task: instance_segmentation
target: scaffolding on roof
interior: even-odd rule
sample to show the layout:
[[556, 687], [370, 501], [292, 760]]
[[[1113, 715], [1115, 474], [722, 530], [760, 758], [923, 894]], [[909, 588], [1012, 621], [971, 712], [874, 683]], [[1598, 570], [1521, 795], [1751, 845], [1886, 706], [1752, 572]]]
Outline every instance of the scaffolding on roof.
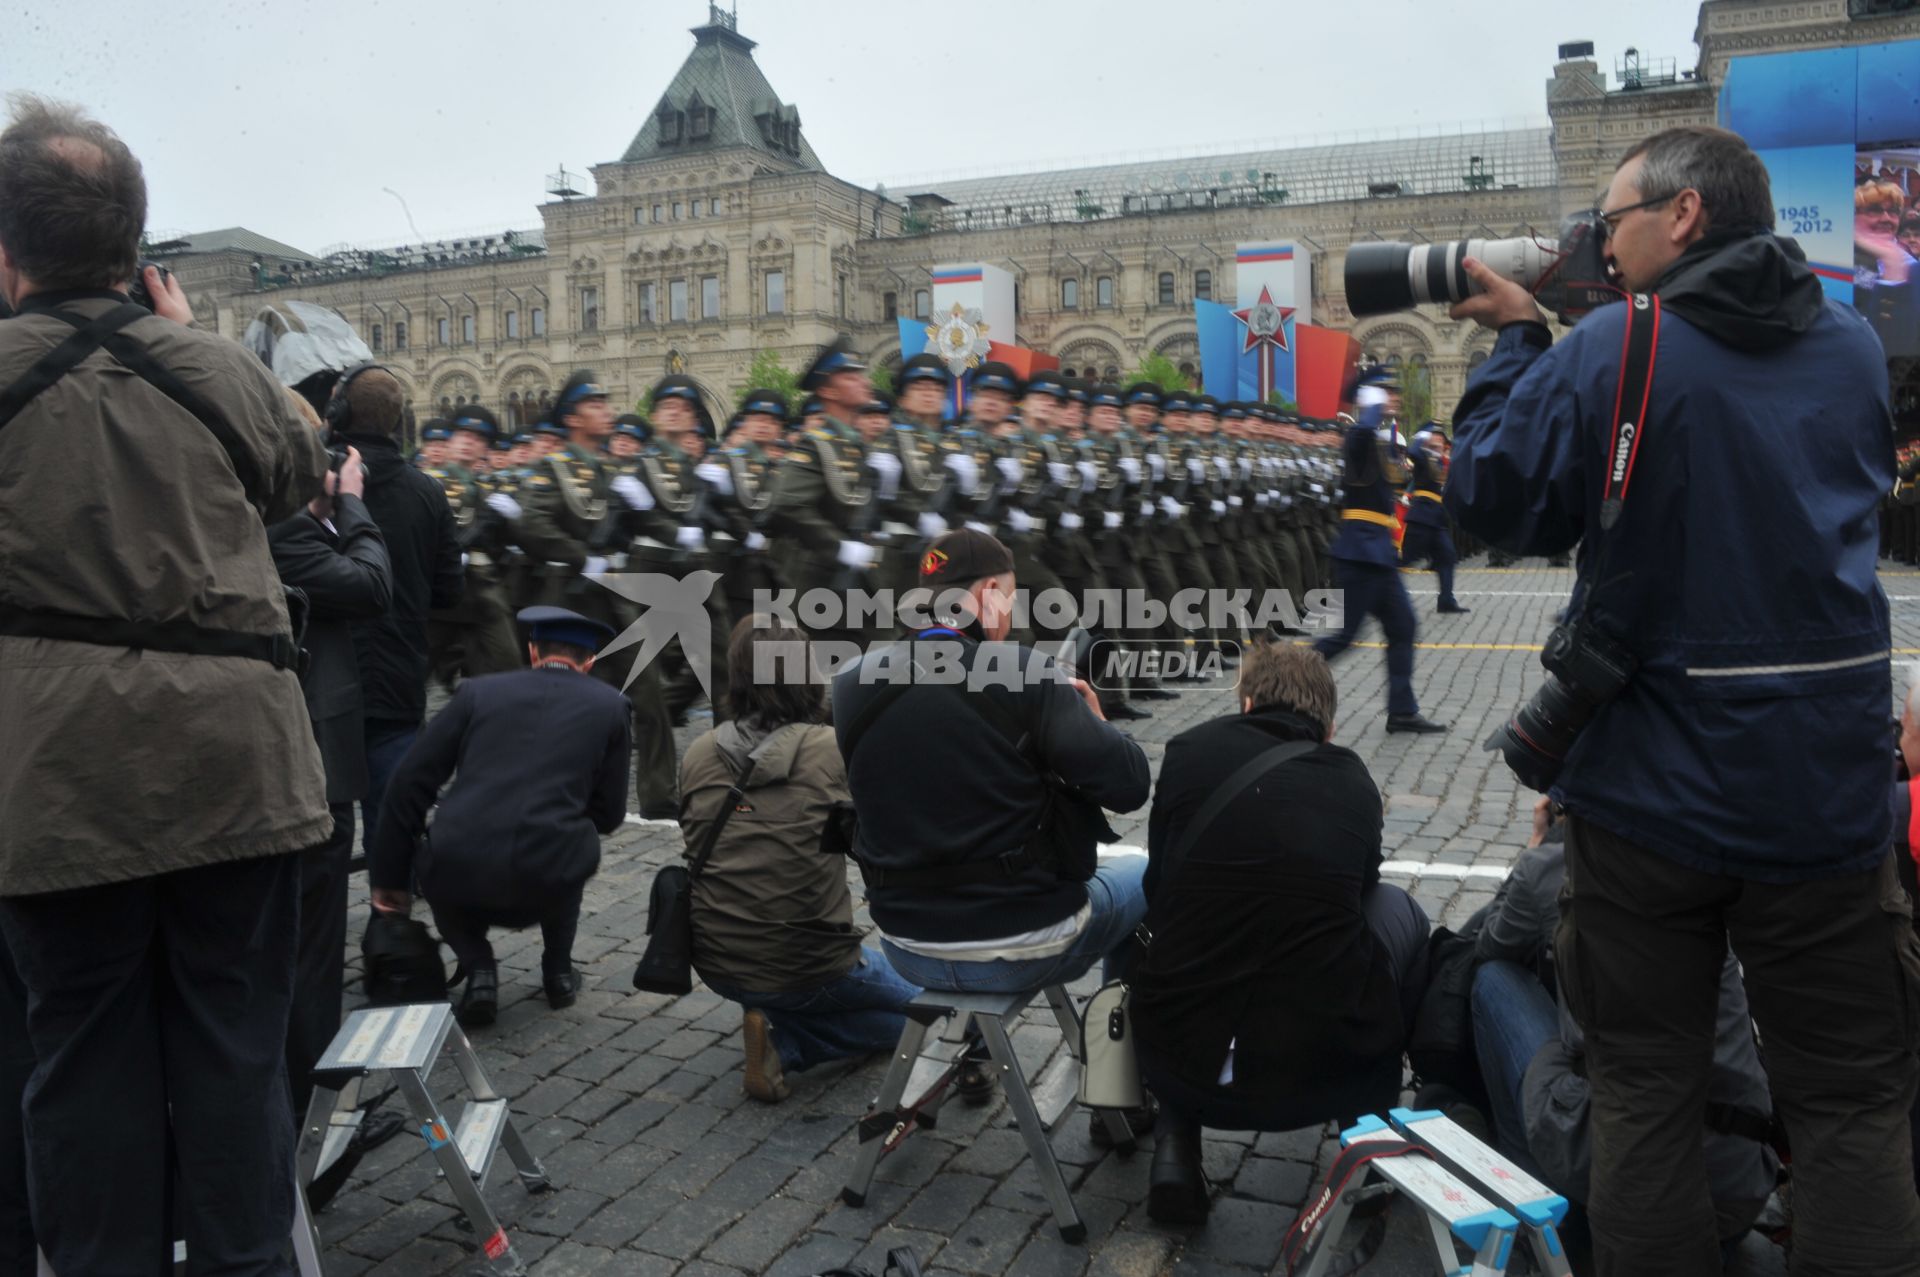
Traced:
[[1291, 205], [1551, 187], [1557, 182], [1550, 127], [1437, 130], [1196, 157], [1128, 161], [1085, 167], [971, 178], [888, 183], [910, 206], [903, 222], [907, 235], [936, 230], [970, 230], [1223, 208]]

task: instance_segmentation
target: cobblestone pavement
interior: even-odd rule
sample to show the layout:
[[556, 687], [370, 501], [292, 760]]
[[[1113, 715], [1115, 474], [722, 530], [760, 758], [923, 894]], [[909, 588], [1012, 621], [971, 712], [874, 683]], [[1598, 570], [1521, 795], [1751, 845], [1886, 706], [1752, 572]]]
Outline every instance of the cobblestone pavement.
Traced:
[[[528, 1196], [502, 1164], [488, 1193], [523, 1258], [546, 1277], [714, 1277], [747, 1272], [793, 1277], [851, 1263], [879, 1271], [888, 1247], [911, 1246], [928, 1273], [1047, 1275], [1272, 1272], [1283, 1233], [1328, 1160], [1328, 1131], [1209, 1135], [1204, 1160], [1220, 1192], [1207, 1226], [1187, 1233], [1158, 1227], [1145, 1214], [1147, 1155], [1122, 1158], [1092, 1147], [1079, 1115], [1054, 1134], [1054, 1145], [1091, 1235], [1085, 1247], [1061, 1242], [1004, 1101], [978, 1111], [949, 1105], [935, 1131], [917, 1133], [881, 1165], [866, 1206], [849, 1209], [836, 1198], [854, 1154], [854, 1126], [879, 1086], [884, 1059], [791, 1075], [793, 1096], [772, 1108], [743, 1097], [738, 1009], [702, 988], [676, 1000], [631, 991], [653, 872], [681, 848], [676, 828], [635, 818], [608, 843], [601, 873], [589, 887], [575, 955], [585, 982], [576, 1007], [553, 1014], [538, 992], [538, 931], [502, 934], [500, 1023], [474, 1036], [485, 1066], [551, 1174], [555, 1191]], [[1406, 884], [1436, 920], [1455, 925], [1488, 899], [1527, 838], [1533, 798], [1480, 743], [1540, 680], [1536, 652], [1572, 577], [1530, 559], [1513, 569], [1463, 568], [1458, 591], [1470, 615], [1435, 616], [1432, 576], [1409, 576], [1421, 630], [1415, 682], [1425, 713], [1453, 726], [1444, 737], [1384, 734], [1384, 668], [1378, 633], [1336, 662], [1341, 702], [1336, 738], [1365, 757], [1385, 797], [1388, 879]], [[417, 1138], [406, 1135], [373, 1152], [320, 1219], [329, 1277], [437, 1274], [475, 1268], [475, 1243]], [[1171, 734], [1233, 707], [1227, 694], [1195, 691], [1153, 706], [1153, 718], [1129, 725], [1156, 764]], [[1397, 1202], [1371, 1275], [1430, 1273], [1415, 1212]], [[1920, 653], [1920, 572], [1887, 570], [1899, 660]], [[1061, 1048], [1057, 1031], [1031, 1018], [1014, 1036], [1030, 1070]], [[1753, 1237], [1732, 1271], [1746, 1275], [1784, 1273], [1777, 1251]], [[1124, 843], [1143, 844], [1146, 810], [1116, 820]], [[451, 1069], [433, 1080], [451, 1095]], [[365, 926], [360, 902], [349, 933]], [[707, 724], [696, 717], [680, 744]]]

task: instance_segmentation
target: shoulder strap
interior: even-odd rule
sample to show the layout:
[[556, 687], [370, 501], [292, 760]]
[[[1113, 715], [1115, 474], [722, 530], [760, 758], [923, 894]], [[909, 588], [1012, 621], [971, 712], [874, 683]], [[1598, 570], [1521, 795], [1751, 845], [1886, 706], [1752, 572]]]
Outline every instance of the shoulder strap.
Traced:
[[1245, 763], [1211, 794], [1173, 847], [1161, 872], [1160, 882], [1162, 891], [1183, 865], [1193, 847], [1228, 805], [1275, 767], [1313, 750], [1321, 742], [1309, 741], [1291, 741], [1269, 748]]
[[4, 428], [39, 394], [53, 385], [98, 349], [105, 348], [115, 359], [195, 417], [218, 441], [248, 495], [263, 490], [256, 464], [224, 418], [216, 412], [174, 372], [163, 365], [121, 329], [153, 313], [129, 301], [109, 309], [90, 321], [62, 309], [42, 311], [72, 326], [76, 331], [35, 363], [24, 376], [0, 394], [0, 428]]
[[716, 847], [718, 839], [735, 809], [745, 798], [744, 790], [757, 767], [757, 761], [750, 753], [746, 766], [736, 781], [731, 785], [719, 811], [707, 829], [700, 846], [688, 862], [689, 878], [697, 878]]
[[1647, 424], [1646, 410], [1650, 397], [1661, 311], [1658, 295], [1634, 294], [1628, 297], [1619, 382], [1617, 388], [1599, 521], [1602, 531], [1612, 528], [1621, 513], [1633, 467]]

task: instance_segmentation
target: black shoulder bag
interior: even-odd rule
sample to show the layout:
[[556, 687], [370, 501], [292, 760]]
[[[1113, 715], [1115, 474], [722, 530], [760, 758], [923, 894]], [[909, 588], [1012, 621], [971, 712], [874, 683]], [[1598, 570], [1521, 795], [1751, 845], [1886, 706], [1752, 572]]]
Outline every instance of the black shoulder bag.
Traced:
[[664, 866], [656, 874], [650, 892], [647, 947], [633, 975], [635, 990], [679, 996], [691, 992], [693, 935], [691, 920], [691, 885], [709, 859], [732, 813], [746, 800], [744, 791], [757, 763], [750, 755], [745, 769], [729, 789], [724, 802], [707, 829], [700, 847], [685, 865], [675, 863]]

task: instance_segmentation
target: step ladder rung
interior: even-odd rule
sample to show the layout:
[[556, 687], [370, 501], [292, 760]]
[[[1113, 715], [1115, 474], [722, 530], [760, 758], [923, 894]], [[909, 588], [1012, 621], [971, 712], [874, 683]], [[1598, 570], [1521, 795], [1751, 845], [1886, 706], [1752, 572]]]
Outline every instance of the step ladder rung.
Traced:
[[465, 1107], [456, 1129], [455, 1142], [475, 1182], [483, 1185], [495, 1154], [499, 1147], [508, 1106], [504, 1099], [469, 1101]]

